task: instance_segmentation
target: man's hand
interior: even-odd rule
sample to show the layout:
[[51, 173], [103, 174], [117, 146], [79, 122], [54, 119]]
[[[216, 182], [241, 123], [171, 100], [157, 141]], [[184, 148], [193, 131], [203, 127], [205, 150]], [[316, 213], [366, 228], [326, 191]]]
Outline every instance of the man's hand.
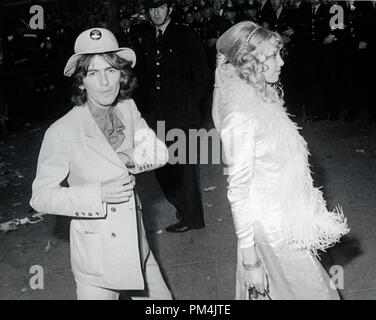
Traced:
[[335, 39], [335, 36], [331, 34], [330, 34], [324, 39], [323, 44], [328, 45], [332, 43]]
[[128, 176], [125, 172], [124, 174], [117, 178], [112, 179], [105, 181], [101, 183], [101, 198], [102, 202], [111, 203], [121, 203], [129, 201], [129, 200], [132, 195], [132, 191], [135, 185], [135, 179], [133, 175]]
[[367, 42], [361, 41], [360, 42], [358, 48], [358, 49], [362, 50], [367, 48]]
[[118, 152], [118, 156], [119, 156], [123, 164], [128, 168], [134, 168], [135, 166], [134, 162], [133, 161], [127, 154], [120, 152]]

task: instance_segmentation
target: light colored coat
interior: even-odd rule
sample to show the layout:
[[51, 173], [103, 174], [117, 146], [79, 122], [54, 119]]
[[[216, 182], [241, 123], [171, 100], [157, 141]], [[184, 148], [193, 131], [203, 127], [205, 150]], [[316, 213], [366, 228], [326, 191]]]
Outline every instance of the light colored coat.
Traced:
[[[70, 242], [72, 270], [77, 281], [96, 286], [114, 289], [144, 289], [142, 266], [149, 253], [149, 249], [141, 219], [138, 198], [133, 195], [128, 202], [117, 204], [101, 203], [101, 182], [118, 177], [128, 170], [106, 139], [93, 118], [87, 105], [75, 107], [55, 123], [46, 131], [39, 156], [36, 176], [32, 188], [31, 206], [39, 212], [73, 217], [70, 229]], [[129, 99], [118, 104], [114, 110], [125, 126], [125, 139], [117, 151], [122, 151], [132, 158], [136, 166], [133, 174], [157, 168], [165, 164], [168, 159], [167, 147], [159, 140], [140, 115], [133, 100]], [[67, 178], [69, 187], [64, 187], [60, 184]]]
[[[281, 101], [271, 102], [264, 101], [253, 87], [239, 77], [235, 68], [229, 63], [216, 68], [216, 82], [213, 103], [213, 119], [222, 141], [226, 164], [228, 165], [228, 199], [230, 203], [240, 247], [245, 248], [253, 246], [257, 240], [254, 230], [255, 223], [260, 223], [268, 229], [278, 230], [287, 244], [298, 243], [300, 247], [308, 249], [314, 254], [331, 246], [348, 232], [346, 219], [339, 208], [329, 212], [321, 191], [314, 186], [310, 171], [308, 160], [309, 153], [306, 142], [300, 134], [296, 125], [289, 117], [284, 108]], [[276, 98], [278, 94], [272, 90]]]

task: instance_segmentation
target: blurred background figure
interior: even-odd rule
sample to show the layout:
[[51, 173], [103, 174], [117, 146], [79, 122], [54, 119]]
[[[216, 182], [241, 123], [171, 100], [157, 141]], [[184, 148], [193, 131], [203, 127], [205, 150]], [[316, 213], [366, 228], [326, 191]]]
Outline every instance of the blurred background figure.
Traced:
[[273, 9], [270, 0], [258, 0], [258, 22], [263, 26], [267, 28], [269, 27], [268, 23], [268, 19], [271, 15], [273, 13]]
[[224, 5], [223, 8], [223, 15], [226, 21], [226, 29], [230, 28], [232, 26], [236, 23], [237, 14], [237, 10], [235, 5], [231, 0], [227, 0]]
[[255, 22], [259, 21], [258, 20], [258, 4], [256, 0], [247, 0], [249, 1], [244, 1], [238, 8], [237, 18], [237, 22], [239, 22], [247, 20]]

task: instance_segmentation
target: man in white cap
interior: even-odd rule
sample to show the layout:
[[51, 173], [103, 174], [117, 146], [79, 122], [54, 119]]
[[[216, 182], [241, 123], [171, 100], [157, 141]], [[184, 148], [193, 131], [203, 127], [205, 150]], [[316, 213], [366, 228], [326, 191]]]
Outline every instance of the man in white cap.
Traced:
[[[135, 79], [131, 70], [136, 61], [135, 53], [130, 48], [119, 48], [117, 40], [111, 32], [102, 28], [94, 28], [85, 31], [78, 36], [75, 43], [75, 53], [67, 62], [64, 72], [66, 76], [74, 78], [76, 91], [72, 98], [76, 105], [71, 111], [51, 125], [45, 134], [39, 156], [36, 177], [33, 183], [31, 205], [37, 211], [52, 214], [72, 217], [70, 232], [71, 266], [76, 282], [78, 299], [118, 299], [121, 290], [132, 290], [132, 298], [171, 299], [171, 295], [162, 277], [158, 266], [147, 242], [141, 218], [141, 206], [136, 192], [134, 175], [140, 172], [154, 169], [166, 164], [168, 156], [166, 146], [159, 140], [140, 115], [134, 102], [130, 97], [135, 85]], [[69, 186], [61, 186], [65, 179]]]

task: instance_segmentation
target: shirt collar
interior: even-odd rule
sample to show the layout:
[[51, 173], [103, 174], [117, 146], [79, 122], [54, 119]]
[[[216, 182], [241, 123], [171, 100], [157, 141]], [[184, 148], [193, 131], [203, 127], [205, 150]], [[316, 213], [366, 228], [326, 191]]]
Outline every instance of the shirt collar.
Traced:
[[156, 27], [156, 34], [158, 37], [158, 30], [161, 30], [162, 32], [162, 34], [164, 34], [166, 29], [170, 23], [171, 22], [171, 18], [167, 23], [162, 26], [158, 27], [160, 26]]

